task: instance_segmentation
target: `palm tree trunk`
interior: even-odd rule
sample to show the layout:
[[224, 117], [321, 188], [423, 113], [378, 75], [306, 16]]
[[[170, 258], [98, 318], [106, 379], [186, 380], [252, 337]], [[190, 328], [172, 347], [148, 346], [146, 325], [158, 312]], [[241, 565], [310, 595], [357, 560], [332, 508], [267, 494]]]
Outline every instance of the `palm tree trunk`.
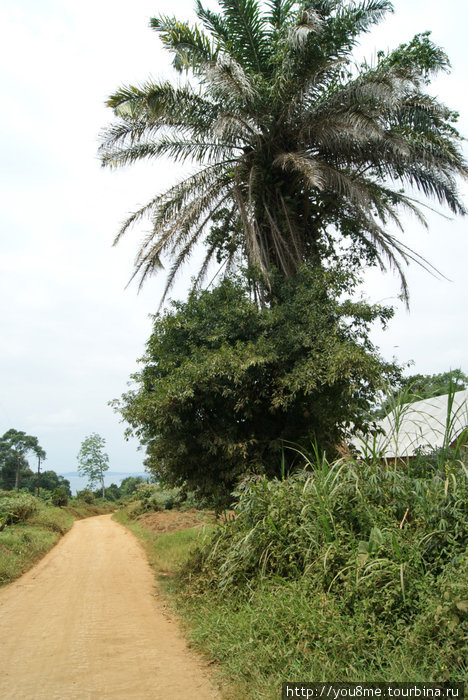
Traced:
[[21, 463], [21, 459], [18, 455], [17, 462], [16, 474], [15, 483], [15, 490], [19, 490], [20, 484], [20, 475]]
[[37, 486], [37, 495], [39, 498], [40, 494], [40, 470], [41, 458], [39, 454], [38, 459], [38, 470], [37, 475], [38, 473]]

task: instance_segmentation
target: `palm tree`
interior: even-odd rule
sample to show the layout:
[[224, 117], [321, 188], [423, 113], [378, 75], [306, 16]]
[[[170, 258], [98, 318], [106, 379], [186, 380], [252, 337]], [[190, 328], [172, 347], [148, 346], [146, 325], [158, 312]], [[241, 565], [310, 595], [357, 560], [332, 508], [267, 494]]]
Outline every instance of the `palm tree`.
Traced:
[[196, 11], [200, 23], [193, 26], [165, 16], [150, 20], [166, 48], [174, 55], [173, 67], [191, 77], [177, 86], [165, 81], [122, 87], [107, 101], [117, 119], [103, 134], [101, 149], [103, 165], [116, 167], [162, 156], [198, 164], [198, 170], [146, 204], [125, 222], [115, 240], [147, 215], [153, 226], [138, 251], [134, 275], [140, 275], [140, 285], [161, 262], [161, 256], [168, 253], [172, 261], [165, 292], [199, 240], [206, 242], [206, 255], [197, 280], [201, 280], [214, 256], [229, 269], [240, 256], [256, 270], [258, 287], [267, 290], [272, 269], [285, 276], [293, 275], [306, 260], [316, 264], [339, 252], [342, 241], [352, 253], [399, 271], [405, 297], [408, 293], [402, 264], [414, 260], [429, 268], [428, 263], [388, 231], [388, 222], [395, 222], [402, 232], [401, 212], [412, 212], [425, 224], [418, 197], [435, 199], [456, 214], [466, 214], [456, 188], [456, 177], [468, 174], [459, 146], [461, 139], [454, 125], [457, 115], [423, 90], [433, 75], [449, 68], [448, 57], [424, 33], [386, 54], [380, 51], [374, 65], [353, 63], [352, 53], [360, 36], [393, 10], [389, 0], [364, 0], [354, 3], [343, 0], [219, 0], [220, 13], [209, 11], [197, 0]]

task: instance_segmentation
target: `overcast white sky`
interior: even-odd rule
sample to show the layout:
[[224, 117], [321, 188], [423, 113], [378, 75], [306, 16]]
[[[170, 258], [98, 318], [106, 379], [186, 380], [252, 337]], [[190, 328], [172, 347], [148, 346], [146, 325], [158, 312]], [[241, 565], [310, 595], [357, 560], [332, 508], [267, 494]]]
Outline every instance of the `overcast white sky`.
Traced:
[[[170, 75], [169, 60], [148, 25], [149, 18], [160, 13], [175, 14], [182, 19], [191, 17], [192, 0], [80, 0], [2, 0], [0, 7], [0, 76], [2, 95], [0, 138], [0, 227], [2, 243], [0, 261], [0, 435], [11, 427], [37, 436], [49, 456], [44, 467], [66, 472], [76, 470], [76, 456], [83, 438], [94, 431], [106, 438], [112, 471], [140, 471], [143, 457], [134, 444], [124, 442], [123, 427], [107, 403], [122, 394], [151, 331], [150, 314], [156, 311], [163, 286], [163, 278], [153, 278], [139, 296], [134, 286], [125, 290], [141, 229], [115, 249], [110, 246], [121, 220], [177, 176], [177, 169], [165, 162], [116, 172], [101, 169], [97, 155], [98, 134], [111, 117], [103, 102], [121, 83], [137, 83], [151, 76]], [[408, 219], [404, 241], [423, 254], [451, 280], [436, 280], [416, 268], [410, 269], [411, 313], [400, 307], [388, 331], [374, 334], [385, 356], [414, 361], [413, 372], [431, 373], [459, 367], [467, 371], [466, 350], [468, 344], [467, 219], [452, 221], [431, 214], [429, 233]], [[369, 58], [379, 49], [391, 48], [421, 31], [432, 30], [434, 41], [446, 49], [454, 66], [452, 73], [437, 80], [430, 89], [451, 107], [461, 112], [460, 131], [468, 136], [468, 56], [466, 40], [468, 13], [464, 0], [448, 0], [443, 6], [435, 0], [396, 0], [394, 15], [366, 40], [365, 53]], [[395, 297], [399, 290], [397, 279], [372, 272], [367, 276], [366, 293], [375, 301]], [[176, 284], [173, 296], [183, 296], [191, 276], [190, 270]], [[468, 202], [468, 187], [462, 186]]]

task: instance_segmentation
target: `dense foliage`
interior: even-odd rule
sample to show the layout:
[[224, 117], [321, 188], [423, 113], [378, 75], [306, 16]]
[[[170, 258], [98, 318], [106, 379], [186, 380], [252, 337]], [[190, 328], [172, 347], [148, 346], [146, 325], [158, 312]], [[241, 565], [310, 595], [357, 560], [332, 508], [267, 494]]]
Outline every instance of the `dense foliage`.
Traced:
[[140, 515], [150, 512], [155, 512], [174, 509], [178, 511], [184, 511], [192, 509], [201, 509], [207, 505], [202, 500], [197, 498], [193, 492], [187, 492], [186, 488], [175, 487], [171, 488], [163, 486], [159, 484], [147, 482], [139, 485], [137, 489], [130, 499], [127, 499], [125, 510], [126, 516], [130, 519], [137, 519]]
[[0, 521], [11, 523], [22, 522], [26, 520], [38, 510], [40, 501], [29, 494], [24, 493], [18, 494], [4, 493], [0, 498]]
[[[109, 486], [105, 487], [104, 494], [105, 499], [109, 501], [117, 501], [121, 499], [127, 499], [133, 495], [139, 489], [140, 485], [144, 484], [148, 481], [142, 477], [139, 476], [135, 477], [127, 477], [121, 481], [120, 486], [112, 482]], [[94, 495], [97, 496], [102, 495], [102, 489], [94, 491]]]
[[15, 429], [9, 429], [0, 439], [0, 467], [1, 471], [0, 480], [0, 486], [3, 488], [20, 488], [22, 473], [30, 467], [26, 458], [27, 454], [33, 452], [39, 461], [46, 459], [46, 453], [39, 444], [37, 437], [28, 435], [23, 431], [19, 431]]
[[[400, 224], [401, 212], [412, 212], [424, 222], [417, 198], [433, 198], [457, 214], [466, 212], [457, 192], [456, 178], [467, 173], [455, 124], [458, 115], [424, 91], [434, 75], [449, 68], [448, 56], [425, 33], [387, 53], [378, 51], [376, 63], [357, 65], [352, 53], [360, 38], [394, 9], [388, 0], [302, 0], [296, 3], [291, 0], [219, 0], [219, 14], [196, 2], [197, 26], [169, 17], [154, 18], [150, 23], [174, 58], [173, 67], [193, 77], [176, 85], [164, 80], [122, 87], [107, 101], [117, 118], [103, 135], [102, 164], [115, 167], [164, 156], [201, 165], [198, 170], [130, 216], [119, 235], [148, 214], [153, 230], [145, 237], [135, 263], [142, 280], [161, 264], [161, 254], [169, 254], [172, 264], [167, 286], [200, 239], [206, 242], [206, 258], [199, 273], [202, 278], [212, 258], [224, 259], [231, 266], [239, 255], [260, 271], [260, 292], [268, 290], [272, 267], [285, 276], [294, 275], [305, 260], [318, 264], [340, 249], [339, 241], [346, 240], [346, 251], [399, 269], [406, 292], [401, 264], [415, 258], [426, 264], [391, 233], [389, 222]], [[216, 233], [209, 229], [216, 215]]]
[[468, 469], [466, 461], [437, 457], [433, 460], [390, 467], [372, 461], [358, 462], [348, 458], [333, 462], [314, 457], [306, 462], [305, 469], [284, 480], [260, 478], [243, 481], [236, 493], [235, 516], [214, 533], [188, 564], [180, 583], [188, 595], [184, 605], [196, 617], [212, 618], [196, 621], [210, 653], [226, 662], [227, 649], [234, 644], [241, 659], [239, 671], [248, 688], [267, 677], [280, 683], [285, 675], [323, 680], [333, 677], [339, 681], [388, 680], [464, 680], [468, 655], [468, 568], [467, 545], [468, 521]]
[[283, 442], [316, 439], [322, 450], [335, 451], [351, 422], [359, 426], [381, 382], [396, 375], [397, 369], [380, 358], [368, 338], [369, 324], [376, 319], [386, 321], [391, 313], [388, 309], [347, 300], [338, 301], [352, 283], [352, 274], [328, 270], [319, 276], [304, 268], [295, 282], [277, 284], [275, 306], [260, 309], [252, 302], [244, 285], [237, 280], [226, 280], [213, 290], [192, 294], [187, 302], [174, 303], [172, 310], [156, 317], [141, 372], [134, 376], [136, 388], [114, 403], [148, 451], [146, 464], [155, 476], [170, 484], [179, 485], [186, 482], [188, 486], [225, 502], [237, 479], [247, 471], [272, 475], [279, 474]]
[[59, 507], [68, 505], [68, 495], [67, 491], [63, 488], [57, 486], [52, 493], [51, 498], [51, 502], [53, 505]]
[[212, 542], [207, 555], [207, 567], [213, 572], [213, 583], [222, 589], [244, 584], [253, 579], [274, 574], [291, 579], [306, 574], [321, 591], [331, 591], [351, 605], [360, 600], [373, 605], [374, 615], [391, 613], [396, 605], [401, 615], [405, 609], [412, 610], [420, 592], [420, 578], [435, 577], [449, 565], [458, 565], [466, 553], [468, 526], [468, 469], [462, 462], [427, 461], [423, 468], [420, 464], [392, 468], [368, 462], [358, 462], [345, 458], [331, 463], [324, 459], [310, 463], [309, 468], [284, 480], [260, 478], [243, 482], [236, 491], [235, 519], [221, 529], [215, 547]]
[[[64, 489], [69, 497], [71, 497], [71, 489], [69, 480], [52, 470], [47, 470], [40, 473], [40, 479], [39, 483], [40, 489], [40, 496], [44, 498], [48, 497], [57, 488]], [[37, 494], [38, 488], [38, 474], [26, 467], [21, 469], [21, 491], [26, 491], [32, 494]], [[0, 473], [0, 487], [6, 490], [10, 490], [14, 488], [14, 475], [6, 464]]]
[[[31, 469], [27, 458], [28, 452], [32, 452], [37, 458], [45, 459], [45, 453], [38, 444], [37, 438], [30, 436], [23, 437], [25, 433], [9, 430], [0, 440], [0, 488], [9, 491], [15, 489], [19, 483], [21, 490], [34, 494], [40, 493], [43, 497], [49, 497], [56, 488], [63, 488], [71, 498], [70, 482], [65, 478], [52, 470], [41, 471], [39, 477], [37, 472]], [[20, 443], [12, 444], [11, 437], [20, 437]], [[20, 451], [19, 447], [28, 448]]]

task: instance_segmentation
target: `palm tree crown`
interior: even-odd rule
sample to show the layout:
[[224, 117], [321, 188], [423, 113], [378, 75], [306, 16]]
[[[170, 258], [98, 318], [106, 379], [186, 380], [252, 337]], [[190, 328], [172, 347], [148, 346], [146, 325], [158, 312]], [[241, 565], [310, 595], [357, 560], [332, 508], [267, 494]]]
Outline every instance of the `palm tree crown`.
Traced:
[[165, 16], [150, 21], [174, 59], [173, 66], [193, 78], [176, 86], [168, 82], [153, 82], [120, 88], [108, 101], [117, 119], [104, 133], [101, 149], [103, 165], [122, 166], [138, 160], [168, 155], [176, 160], [197, 162], [198, 170], [134, 213], [124, 224], [116, 239], [143, 216], [149, 216], [153, 225], [137, 256], [135, 270], [142, 280], [160, 264], [161, 254], [170, 254], [173, 262], [166, 288], [199, 239], [206, 241], [206, 256], [198, 277], [202, 278], [214, 256], [232, 266], [239, 254], [258, 270], [264, 286], [273, 267], [283, 275], [292, 276], [305, 260], [317, 263], [336, 251], [337, 241], [344, 240], [362, 255], [398, 270], [407, 293], [402, 263], [414, 259], [425, 261], [387, 231], [389, 221], [400, 225], [401, 212], [408, 209], [425, 222], [414, 194], [435, 199], [456, 214], [466, 213], [457, 192], [456, 177], [468, 173], [459, 146], [461, 139], [454, 125], [457, 115], [423, 90], [435, 72], [449, 69], [448, 57], [424, 33], [389, 53], [379, 53], [375, 65], [354, 65], [351, 55], [359, 37], [393, 9], [389, 0], [364, 0], [354, 3], [343, 0], [219, 0], [220, 13], [208, 10], [197, 0], [196, 9], [200, 24], [193, 26]]

